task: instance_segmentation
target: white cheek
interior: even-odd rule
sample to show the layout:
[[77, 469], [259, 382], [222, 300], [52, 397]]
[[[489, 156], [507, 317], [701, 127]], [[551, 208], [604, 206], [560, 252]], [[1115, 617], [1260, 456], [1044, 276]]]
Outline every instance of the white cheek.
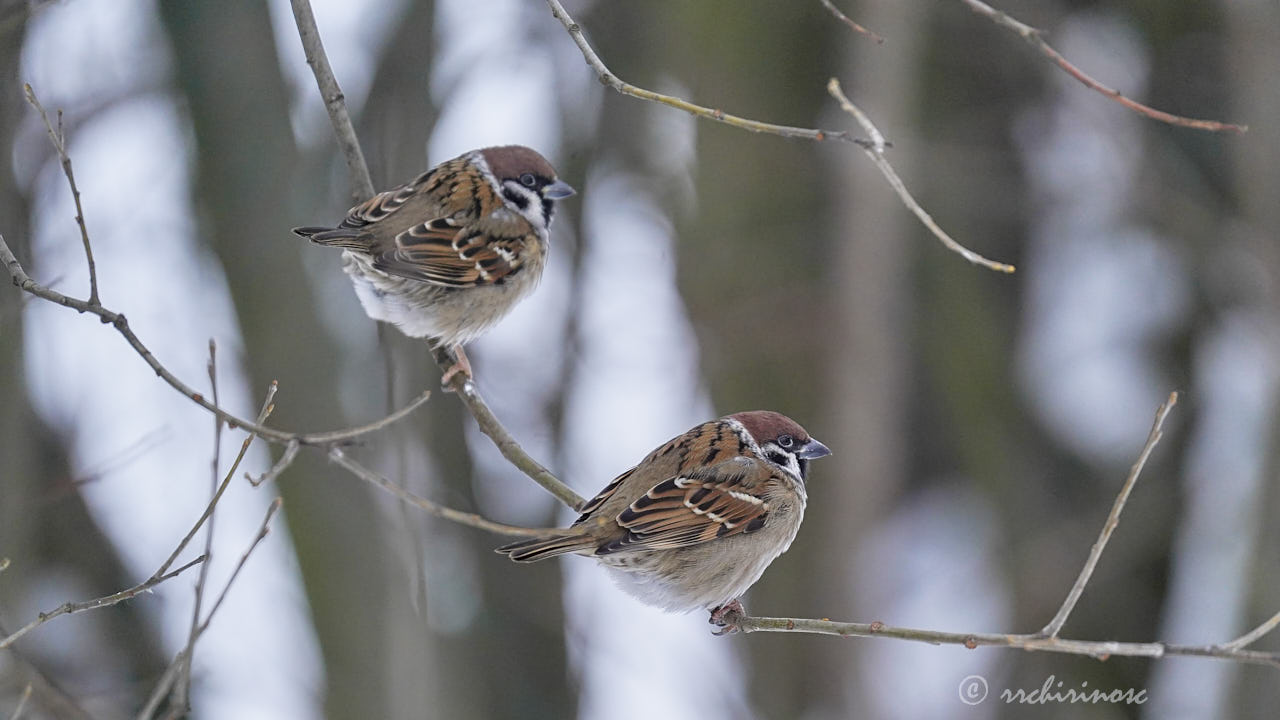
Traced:
[[508, 180], [503, 183], [505, 188], [522, 196], [526, 201], [526, 206], [518, 211], [519, 215], [540, 231], [546, 232], [547, 228], [542, 213], [542, 197], [535, 192], [513, 181]]

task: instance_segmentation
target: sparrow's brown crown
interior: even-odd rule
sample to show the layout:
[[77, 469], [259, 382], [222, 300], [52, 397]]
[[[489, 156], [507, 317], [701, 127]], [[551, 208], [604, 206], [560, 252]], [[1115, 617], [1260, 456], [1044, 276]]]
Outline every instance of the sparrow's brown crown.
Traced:
[[547, 160], [539, 153], [525, 146], [512, 145], [486, 148], [480, 151], [494, 176], [500, 181], [504, 179], [517, 179], [526, 172], [549, 181], [556, 179], [555, 171]]
[[802, 446], [811, 439], [808, 433], [797, 423], [786, 416], [772, 411], [744, 411], [729, 416], [740, 423], [758, 444], [773, 441], [785, 435], [791, 436], [797, 446]]

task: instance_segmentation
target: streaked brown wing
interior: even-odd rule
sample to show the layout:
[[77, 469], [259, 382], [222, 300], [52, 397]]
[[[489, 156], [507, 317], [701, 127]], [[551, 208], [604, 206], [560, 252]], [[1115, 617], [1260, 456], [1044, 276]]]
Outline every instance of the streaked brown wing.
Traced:
[[374, 267], [392, 274], [445, 286], [461, 288], [501, 283], [521, 268], [520, 254], [523, 250], [524, 238], [493, 237], [473, 228], [459, 228], [451, 218], [442, 218], [417, 225], [396, 236], [393, 249], [374, 256]]
[[773, 473], [766, 464], [755, 459], [739, 457], [704, 469], [670, 478], [657, 484], [618, 515], [617, 522], [628, 531], [624, 537], [600, 548], [596, 554], [608, 554], [627, 550], [679, 548], [761, 529], [771, 507], [758, 493]]
[[402, 207], [413, 198], [438, 183], [438, 169], [433, 169], [422, 174], [410, 182], [387, 191], [378, 194], [351, 209], [338, 228], [362, 228], [373, 223], [383, 220]]

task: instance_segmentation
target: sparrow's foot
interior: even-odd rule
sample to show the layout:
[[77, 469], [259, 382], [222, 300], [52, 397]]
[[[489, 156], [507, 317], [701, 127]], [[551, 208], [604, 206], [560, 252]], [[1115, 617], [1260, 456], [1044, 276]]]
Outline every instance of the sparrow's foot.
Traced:
[[738, 624], [746, 615], [745, 609], [739, 600], [735, 599], [717, 608], [711, 610], [709, 622], [720, 629], [713, 631], [714, 635], [720, 636], [738, 633], [741, 629]]
[[461, 346], [453, 347], [454, 363], [446, 370], [442, 376], [441, 381], [442, 386], [446, 392], [452, 392], [451, 383], [456, 376], [461, 375], [465, 380], [469, 380], [473, 378], [470, 362]]

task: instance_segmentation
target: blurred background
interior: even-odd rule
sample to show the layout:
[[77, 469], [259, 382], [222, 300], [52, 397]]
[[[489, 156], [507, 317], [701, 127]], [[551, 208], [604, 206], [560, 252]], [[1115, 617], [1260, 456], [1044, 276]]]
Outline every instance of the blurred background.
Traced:
[[[796, 542], [746, 598], [753, 614], [842, 619], [957, 631], [1035, 632], [1053, 615], [1076, 576], [1161, 402], [1172, 389], [1183, 394], [1107, 552], [1063, 634], [1069, 638], [1210, 643], [1234, 638], [1280, 609], [1280, 494], [1276, 462], [1280, 245], [1280, 5], [1262, 0], [1191, 2], [1033, 0], [1005, 7], [1099, 80], [1165, 111], [1249, 124], [1245, 136], [1207, 134], [1151, 122], [1080, 86], [1010, 33], [954, 2], [851, 0], [837, 4], [887, 41], [855, 35], [814, 2], [565, 2], [605, 61], [625, 80], [755, 119], [860, 133], [824, 92], [833, 75], [894, 144], [889, 157], [924, 206], [965, 246], [1019, 268], [1006, 276], [967, 264], [926, 233], [856, 147], [756, 135], [615, 94], [599, 84], [545, 4], [515, 0], [315, 0], [318, 24], [380, 190], [474, 147], [519, 142], [540, 149], [579, 192], [557, 216], [550, 265], [539, 290], [471, 350], [479, 388], [524, 446], [587, 497], [669, 437], [718, 414], [769, 407], [794, 417], [836, 452], [812, 469], [809, 516]], [[636, 605], [580, 557], [520, 568], [490, 551], [502, 538], [427, 518], [306, 451], [273, 488], [234, 481], [218, 512], [209, 583], [219, 589], [277, 494], [285, 506], [196, 650], [192, 716], [204, 718], [604, 718], [1269, 717], [1280, 700], [1276, 670], [1213, 660], [1090, 658], [790, 634], [711, 637], [704, 615], [670, 616]], [[23, 81], [64, 115], [102, 293], [177, 376], [207, 392], [208, 339], [216, 340], [221, 404], [251, 417], [274, 378], [281, 382], [273, 426], [316, 431], [372, 421], [439, 382], [425, 348], [366, 319], [333, 253], [290, 235], [292, 225], [336, 223], [351, 203], [350, 185], [285, 1], [0, 0], [0, 231], [36, 280], [82, 298], [88, 282], [70, 194], [37, 114], [22, 101]], [[67, 601], [112, 593], [151, 575], [205, 507], [211, 483], [213, 418], [160, 382], [109, 326], [0, 287], [0, 558], [0, 635]], [[49, 622], [0, 655], [0, 716], [32, 685], [25, 717], [133, 717], [187, 638], [196, 574], [191, 571], [133, 602]], [[504, 522], [539, 526], [568, 522], [572, 515], [502, 460], [452, 396], [439, 394], [413, 416], [350, 452], [421, 495]], [[1004, 705], [1000, 689], [1039, 689], [1048, 679], [1066, 689], [1146, 689], [1146, 705]], [[983, 675], [993, 695], [977, 706], [961, 704], [957, 687], [967, 675]], [[243, 469], [261, 473], [280, 450], [257, 444]], [[243, 437], [224, 432], [221, 473]]]

